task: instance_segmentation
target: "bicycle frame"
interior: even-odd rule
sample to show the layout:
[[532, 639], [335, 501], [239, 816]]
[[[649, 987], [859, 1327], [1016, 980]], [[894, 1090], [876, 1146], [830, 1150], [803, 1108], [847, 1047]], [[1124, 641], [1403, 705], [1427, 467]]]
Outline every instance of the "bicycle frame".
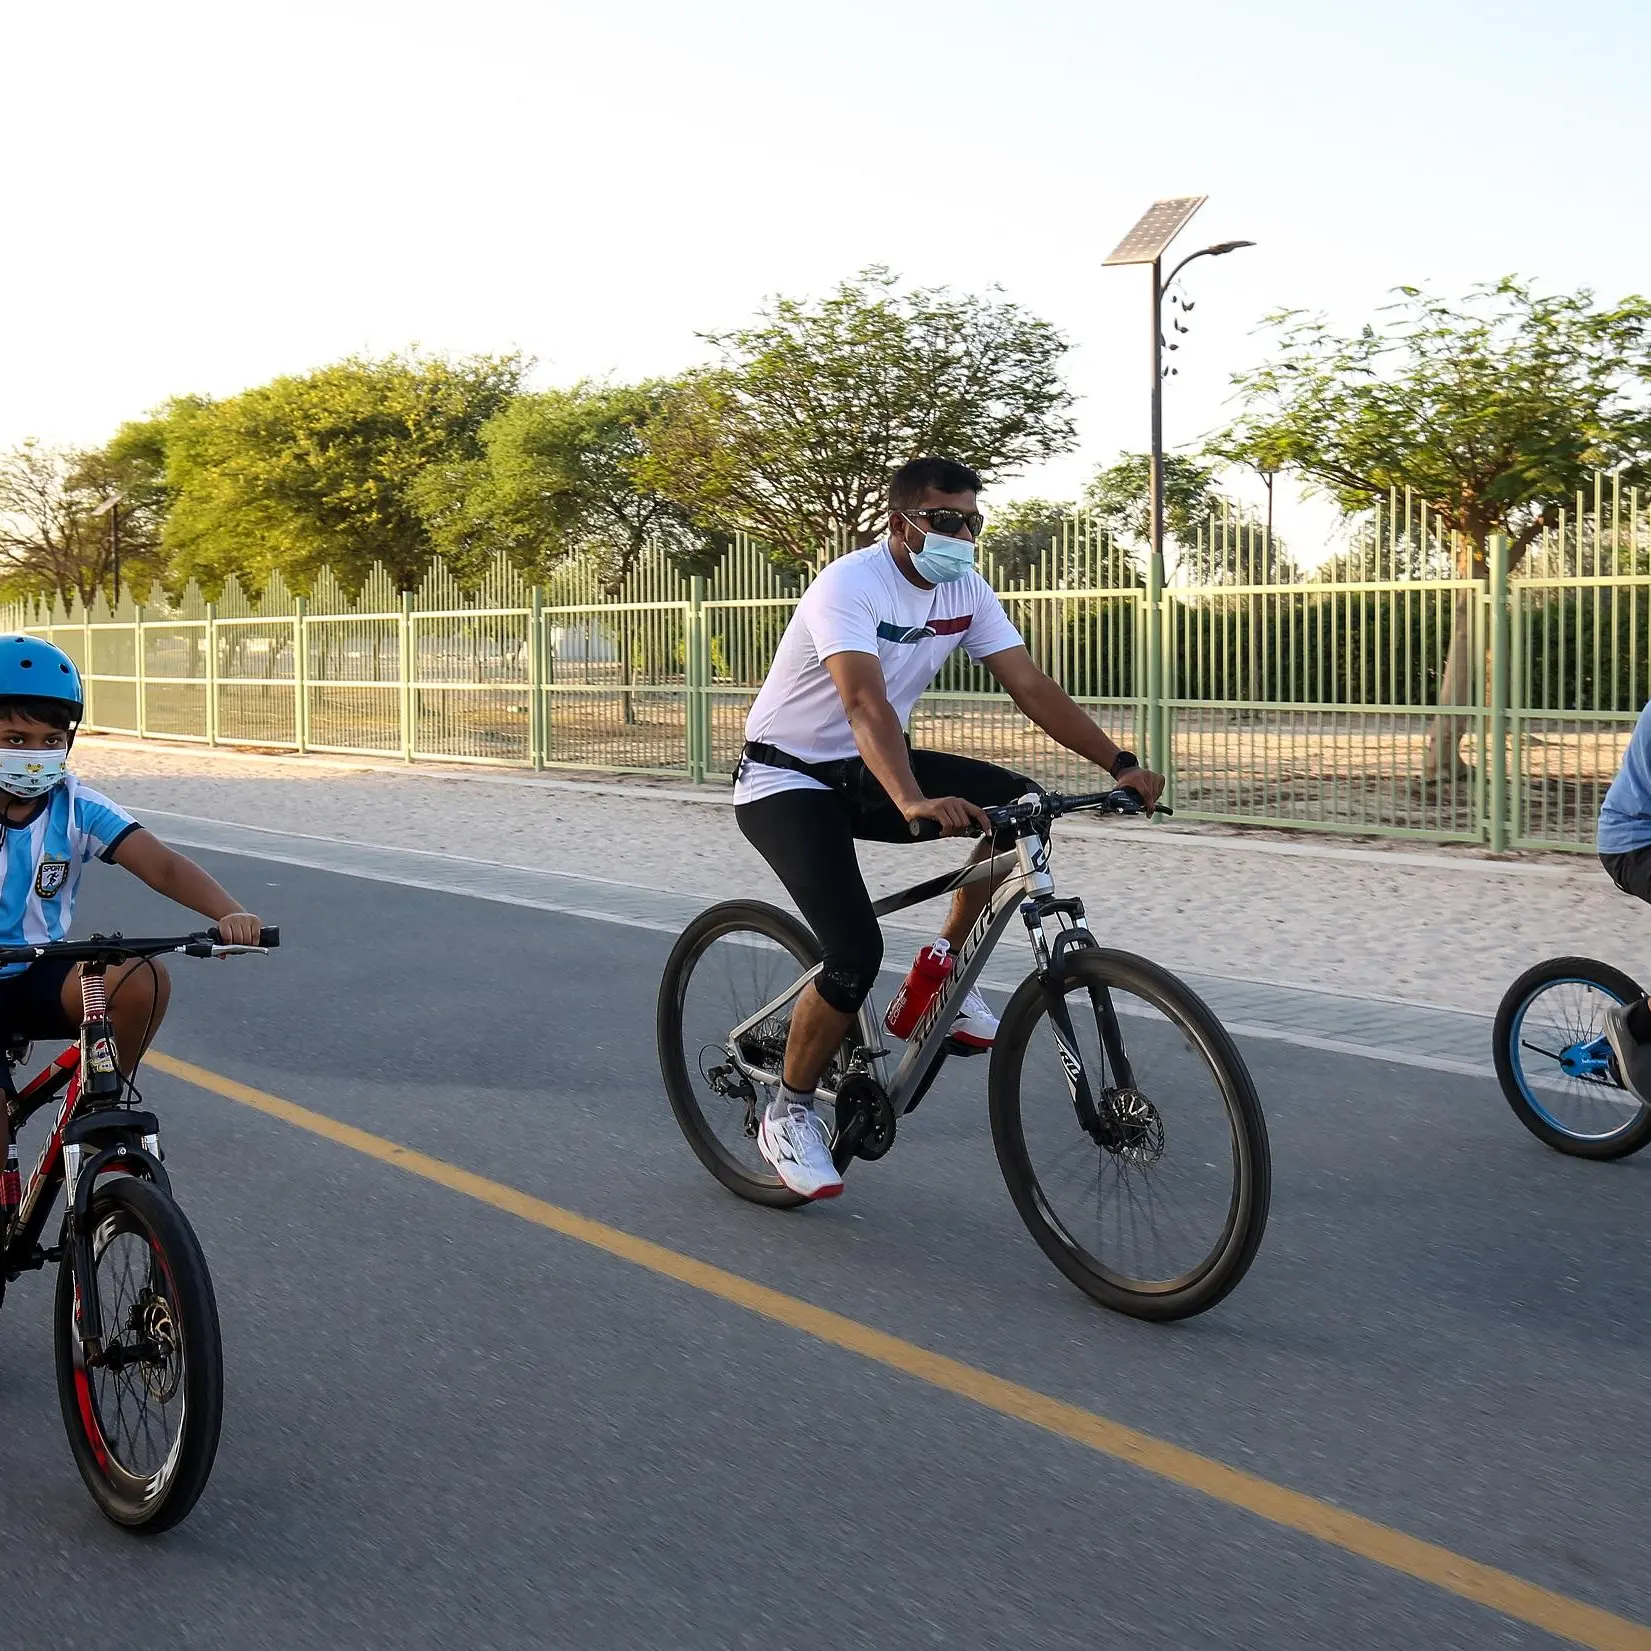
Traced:
[[[1046, 973], [1064, 949], [1060, 936], [1052, 949], [1042, 926], [1050, 914], [1068, 917], [1069, 928], [1088, 933], [1078, 901], [1055, 901], [1047, 834], [1029, 829], [1018, 834], [1013, 848], [874, 903], [873, 911], [880, 917], [1010, 872], [993, 891], [983, 911], [957, 950], [952, 972], [915, 1027], [894, 1075], [883, 1087], [896, 1117], [914, 1109], [943, 1057], [957, 1002], [972, 989], [1017, 910], [1026, 922], [1040, 974]], [[733, 1061], [749, 1080], [774, 1085], [781, 1074], [756, 1067], [739, 1056], [739, 1039], [785, 1009], [819, 972], [818, 965], [730, 1032], [728, 1045]], [[1062, 1001], [1053, 1023], [1073, 1101], [1086, 1128], [1094, 1127], [1096, 1117], [1076, 1039]], [[882, 1076], [886, 1053], [868, 1046], [860, 1054]], [[877, 1026], [875, 1007], [862, 1011], [862, 1029]], [[1108, 1043], [1122, 1050], [1113, 1018]], [[834, 1091], [820, 1090], [820, 1099], [835, 1099]]]
[[[99, 1175], [112, 1172], [141, 1175], [169, 1193], [171, 1185], [160, 1160], [158, 1119], [122, 1104], [126, 1085], [118, 1070], [115, 1041], [108, 1017], [103, 965], [88, 963], [81, 966], [82, 1022], [78, 1043], [62, 1052], [20, 1092], [13, 1090], [8, 1072], [5, 1083], [11, 1136], [62, 1091], [63, 1095], [51, 1129], [23, 1190], [15, 1222], [0, 1262], [0, 1290], [24, 1271], [37, 1270], [61, 1258], [66, 1244], [72, 1244], [79, 1326], [89, 1360], [100, 1354], [103, 1335], [101, 1311], [93, 1283], [87, 1218], [91, 1191]], [[62, 1235], [56, 1246], [41, 1243], [60, 1186], [66, 1191]]]

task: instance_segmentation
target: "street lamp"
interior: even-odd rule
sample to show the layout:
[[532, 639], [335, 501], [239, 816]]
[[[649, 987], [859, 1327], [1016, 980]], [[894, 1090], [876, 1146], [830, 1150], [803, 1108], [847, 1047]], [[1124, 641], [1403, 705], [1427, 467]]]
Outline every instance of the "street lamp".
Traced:
[[[1164, 580], [1164, 497], [1162, 420], [1163, 348], [1163, 300], [1171, 284], [1189, 263], [1204, 256], [1220, 256], [1257, 243], [1246, 240], [1224, 241], [1193, 252], [1173, 267], [1167, 279], [1162, 277], [1162, 260], [1171, 243], [1209, 197], [1171, 197], [1154, 203], [1108, 257], [1105, 266], [1150, 264], [1152, 271], [1151, 326], [1152, 379], [1150, 469], [1150, 549], [1148, 575], [1149, 613], [1158, 614]], [[1153, 725], [1148, 730], [1149, 759], [1162, 768], [1167, 759], [1167, 732], [1164, 725], [1162, 639], [1160, 625], [1149, 622], [1147, 638], [1148, 701]]]
[[114, 590], [114, 601], [118, 607], [120, 596], [120, 572], [119, 507], [125, 498], [124, 493], [114, 492], [107, 496], [92, 512], [93, 517], [110, 514], [110, 536], [112, 560], [112, 575]]

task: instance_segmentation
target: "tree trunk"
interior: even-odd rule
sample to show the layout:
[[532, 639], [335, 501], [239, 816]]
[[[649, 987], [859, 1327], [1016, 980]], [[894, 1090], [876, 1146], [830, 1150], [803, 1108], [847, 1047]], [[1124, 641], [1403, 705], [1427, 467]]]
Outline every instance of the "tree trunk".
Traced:
[[[1441, 676], [1438, 702], [1441, 712], [1429, 726], [1424, 744], [1423, 783], [1436, 785], [1467, 777], [1471, 771], [1461, 756], [1461, 742], [1474, 728], [1474, 716], [1449, 716], [1447, 708], [1471, 706], [1475, 671], [1485, 689], [1486, 655], [1474, 649], [1474, 616], [1480, 593], [1476, 590], [1457, 591], [1453, 602], [1451, 629]], [[1520, 531], [1509, 546], [1508, 571], [1511, 575], [1519, 567], [1529, 546], [1544, 529], [1557, 524], [1557, 513], [1547, 509]], [[1463, 576], [1488, 581], [1486, 546], [1488, 533], [1473, 535], [1468, 569]], [[1488, 690], [1479, 703], [1488, 705]]]
[[[1461, 755], [1461, 743], [1473, 728], [1473, 717], [1448, 714], [1448, 707], [1468, 707], [1472, 702], [1472, 685], [1477, 651], [1474, 646], [1474, 616], [1479, 594], [1471, 589], [1454, 592], [1450, 630], [1437, 698], [1440, 711], [1426, 730], [1423, 755], [1423, 784], [1440, 785], [1469, 778], [1471, 771]], [[1482, 562], [1475, 556], [1475, 567], [1482, 572]]]

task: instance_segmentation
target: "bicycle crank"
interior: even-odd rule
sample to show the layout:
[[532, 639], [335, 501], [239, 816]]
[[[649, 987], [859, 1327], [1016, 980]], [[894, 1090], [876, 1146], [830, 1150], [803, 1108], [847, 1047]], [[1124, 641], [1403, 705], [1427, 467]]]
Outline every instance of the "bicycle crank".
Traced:
[[896, 1119], [887, 1094], [875, 1079], [864, 1073], [850, 1073], [838, 1088], [836, 1102], [836, 1137], [833, 1147], [833, 1157], [840, 1171], [855, 1155], [871, 1162], [884, 1156], [893, 1144], [896, 1132]]

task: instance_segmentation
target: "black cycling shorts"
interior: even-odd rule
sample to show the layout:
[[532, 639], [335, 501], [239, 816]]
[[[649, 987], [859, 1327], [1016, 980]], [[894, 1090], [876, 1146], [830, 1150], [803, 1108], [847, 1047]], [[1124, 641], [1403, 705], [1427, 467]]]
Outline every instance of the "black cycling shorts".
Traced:
[[1619, 889], [1644, 901], [1651, 902], [1651, 846], [1623, 853], [1601, 853], [1599, 859]]
[[[853, 848], [856, 839], [892, 843], [911, 843], [909, 824], [874, 776], [857, 760], [850, 765], [842, 789], [794, 788], [736, 806], [736, 819], [743, 834], [771, 866], [823, 946], [825, 963], [815, 985], [822, 999], [842, 1013], [855, 1013], [871, 990], [882, 962], [882, 936]], [[914, 777], [926, 797], [959, 796], [981, 807], [1002, 806], [1040, 788], [1025, 776], [992, 764], [946, 753], [914, 750], [909, 754]]]
[[19, 1037], [32, 1041], [57, 1039], [70, 1040], [78, 1035], [80, 1022], [65, 1012], [62, 999], [64, 984], [79, 965], [71, 961], [49, 959], [31, 965], [19, 973], [0, 977], [0, 1038]]

